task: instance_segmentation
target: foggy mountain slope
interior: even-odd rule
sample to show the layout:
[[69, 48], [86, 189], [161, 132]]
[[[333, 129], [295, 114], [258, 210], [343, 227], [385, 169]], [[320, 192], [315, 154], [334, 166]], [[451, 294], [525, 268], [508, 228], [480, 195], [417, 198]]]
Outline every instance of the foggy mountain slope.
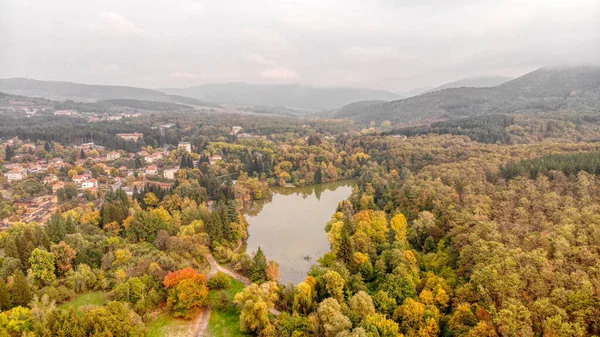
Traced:
[[177, 97], [170, 96], [162, 92], [150, 89], [139, 88], [126, 86], [100, 85], [90, 85], [71, 82], [53, 81], [43, 81], [31, 79], [19, 78], [12, 78], [10, 79], [0, 79], [0, 91], [11, 94], [32, 97], [41, 97], [56, 100], [72, 100], [88, 102], [109, 99], [130, 99], [167, 102], [178, 102], [183, 100]]
[[412, 123], [498, 113], [513, 113], [546, 112], [562, 110], [577, 110], [583, 112], [600, 112], [600, 68], [586, 67], [575, 67], [571, 68], [553, 69], [542, 68], [495, 87], [489, 88], [452, 88], [428, 93], [402, 100], [362, 106], [356, 104], [343, 107], [333, 112], [332, 116], [338, 118], [350, 118], [359, 124], [368, 124], [371, 120], [379, 123], [385, 120], [389, 120], [393, 123]]
[[280, 106], [312, 110], [318, 110], [335, 109], [354, 102], [376, 100], [389, 101], [399, 99], [403, 97], [387, 91], [357, 88], [321, 88], [291, 84], [283, 85], [264, 85], [241, 83], [226, 83], [224, 84], [208, 84], [185, 88], [168, 88], [160, 90], [166, 93], [180, 95], [206, 101], [261, 106]]
[[490, 87], [494, 87], [508, 81], [512, 80], [512, 78], [506, 77], [474, 77], [472, 78], [466, 78], [444, 84], [442, 85], [426, 91], [426, 93], [445, 89], [467, 87], [475, 88]]

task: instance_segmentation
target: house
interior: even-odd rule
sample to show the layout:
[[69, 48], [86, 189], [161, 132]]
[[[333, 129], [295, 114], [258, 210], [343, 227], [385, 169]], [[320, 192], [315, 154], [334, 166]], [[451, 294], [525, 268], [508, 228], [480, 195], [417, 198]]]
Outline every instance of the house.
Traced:
[[57, 191], [65, 187], [65, 183], [61, 181], [56, 181], [52, 186], [52, 193], [55, 194], [57, 193]]
[[56, 168], [61, 168], [66, 166], [66, 163], [60, 158], [54, 158], [49, 161], [50, 166], [52, 166]]
[[165, 168], [163, 171], [163, 177], [169, 179], [175, 179], [175, 177], [179, 169], [179, 167], [174, 167], [176, 168]]
[[55, 175], [52, 174], [47, 176], [43, 178], [43, 184], [50, 185], [58, 181], [58, 177]]
[[36, 163], [33, 163], [28, 166], [28, 171], [31, 173], [37, 173], [41, 171], [42, 171], [42, 166], [40, 164]]
[[4, 173], [4, 175], [10, 183], [11, 182], [24, 180], [23, 179], [27, 176], [27, 170], [20, 168], [16, 168]]
[[107, 161], [113, 161], [120, 158], [120, 153], [115, 151], [114, 151], [107, 153], [106, 157]]
[[81, 183], [81, 188], [85, 190], [87, 189], [96, 188], [98, 187], [98, 181], [95, 179], [91, 178], [86, 180]]
[[116, 134], [116, 136], [125, 140], [137, 141], [142, 138], [143, 138], [143, 134], [141, 133], [118, 133], [120, 134]]
[[180, 142], [178, 145], [178, 150], [180, 150], [182, 149], [188, 152], [189, 153], [191, 153], [191, 143], [187, 142]]
[[79, 185], [81, 185], [86, 179], [86, 177], [82, 175], [74, 175], [71, 180]]
[[214, 155], [210, 157], [209, 160], [210, 165], [214, 165], [217, 161], [222, 160], [222, 156], [220, 155]]
[[143, 160], [147, 163], [154, 163], [159, 160], [163, 158], [163, 154], [164, 153], [158, 152], [155, 153], [146, 155]]
[[158, 172], [158, 170], [156, 166], [152, 165], [145, 169], [145, 174], [148, 175], [156, 175]]
[[234, 135], [239, 133], [242, 129], [242, 127], [240, 126], [233, 126], [232, 129], [231, 134]]

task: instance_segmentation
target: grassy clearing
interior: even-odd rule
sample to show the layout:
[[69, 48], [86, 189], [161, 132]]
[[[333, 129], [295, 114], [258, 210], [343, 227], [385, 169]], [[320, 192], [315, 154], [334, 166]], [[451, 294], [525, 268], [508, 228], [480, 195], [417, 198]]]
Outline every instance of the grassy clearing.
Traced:
[[195, 320], [185, 320], [172, 317], [168, 312], [163, 312], [148, 326], [147, 333], [147, 337], [165, 337], [170, 336], [177, 337], [182, 336], [180, 337], [188, 336], [191, 328], [192, 328]]
[[83, 294], [72, 300], [64, 303], [58, 306], [58, 308], [64, 310], [68, 310], [72, 308], [76, 310], [83, 306], [90, 305], [96, 305], [101, 306], [106, 303], [106, 295], [102, 292], [88, 292], [90, 293]]
[[[224, 311], [213, 308], [209, 322], [208, 329], [208, 335], [211, 337], [247, 337], [252, 335], [240, 331], [240, 325], [239, 312], [232, 305], [228, 310]], [[231, 299], [245, 288], [244, 284], [232, 278], [232, 284], [226, 291]], [[211, 300], [216, 297], [217, 293], [216, 291], [211, 291]]]

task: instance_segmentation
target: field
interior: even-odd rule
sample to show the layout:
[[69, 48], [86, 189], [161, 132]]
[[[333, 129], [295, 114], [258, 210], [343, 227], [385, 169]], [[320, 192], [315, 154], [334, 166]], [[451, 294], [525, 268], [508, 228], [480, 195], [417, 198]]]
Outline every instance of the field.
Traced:
[[195, 321], [193, 320], [187, 320], [179, 319], [172, 317], [169, 313], [165, 311], [158, 316], [148, 327], [147, 332], [147, 337], [164, 337], [168, 336], [179, 337], [184, 337], [189, 335], [189, 332], [193, 325]]
[[[223, 311], [213, 308], [209, 322], [208, 331], [208, 335], [211, 337], [246, 337], [251, 335], [240, 331], [240, 322], [239, 317], [240, 313], [232, 306], [230, 306], [229, 310]], [[231, 300], [238, 293], [244, 289], [244, 284], [236, 280], [232, 279], [232, 283], [229, 289], [226, 290]], [[211, 299], [218, 293], [214, 292], [211, 292]]]
[[101, 306], [106, 303], [106, 295], [102, 292], [88, 292], [90, 293], [83, 294], [72, 300], [64, 303], [58, 306], [58, 308], [64, 310], [68, 310], [72, 308], [76, 310], [83, 306], [90, 305], [96, 305]]

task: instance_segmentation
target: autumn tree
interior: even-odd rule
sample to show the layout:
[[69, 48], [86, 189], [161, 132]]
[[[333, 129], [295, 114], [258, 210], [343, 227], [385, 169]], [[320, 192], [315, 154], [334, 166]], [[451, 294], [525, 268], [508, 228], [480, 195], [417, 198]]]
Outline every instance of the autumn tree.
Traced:
[[240, 317], [240, 324], [242, 332], [249, 332], [254, 333], [260, 336], [271, 336], [275, 335], [275, 328], [269, 318], [269, 309], [273, 308], [274, 304], [278, 297], [277, 293], [278, 289], [276, 282], [266, 282], [261, 285], [254, 283], [245, 288], [242, 292], [236, 294], [234, 301], [240, 308], [241, 312]]
[[266, 280], [269, 281], [273, 281], [277, 282], [281, 280], [281, 275], [279, 269], [279, 265], [277, 262], [273, 261], [269, 261], [266, 271]]
[[73, 268], [73, 260], [76, 256], [77, 252], [67, 244], [63, 240], [58, 244], [53, 244], [51, 247], [51, 251], [54, 257], [59, 274], [63, 275], [67, 272]]
[[163, 284], [168, 290], [168, 295], [167, 306], [173, 313], [176, 317], [190, 318], [194, 317], [203, 305], [205, 305], [208, 297], [208, 289], [205, 275], [197, 273], [193, 268], [186, 268], [186, 269], [170, 272], [164, 277]]
[[31, 267], [32, 274], [35, 280], [45, 285], [49, 284], [56, 279], [55, 270], [55, 263], [53, 254], [43, 249], [37, 248], [32, 252], [30, 259], [29, 260]]

